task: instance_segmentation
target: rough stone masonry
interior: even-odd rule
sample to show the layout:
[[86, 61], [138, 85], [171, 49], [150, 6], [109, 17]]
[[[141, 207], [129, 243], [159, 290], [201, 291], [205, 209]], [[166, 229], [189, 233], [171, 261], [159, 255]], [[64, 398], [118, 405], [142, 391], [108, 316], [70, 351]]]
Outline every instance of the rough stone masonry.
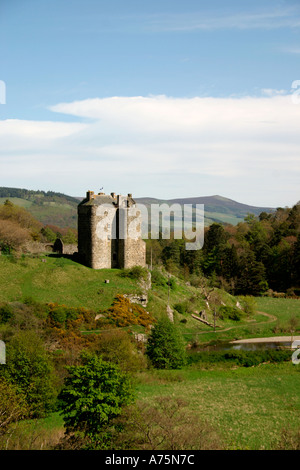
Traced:
[[101, 192], [96, 194], [92, 191], [88, 191], [85, 198], [78, 206], [78, 253], [80, 262], [94, 269], [113, 268], [130, 268], [134, 266], [146, 266], [146, 245], [142, 238], [142, 226], [141, 213], [132, 197], [132, 193], [125, 196], [117, 195], [114, 193], [107, 195]]

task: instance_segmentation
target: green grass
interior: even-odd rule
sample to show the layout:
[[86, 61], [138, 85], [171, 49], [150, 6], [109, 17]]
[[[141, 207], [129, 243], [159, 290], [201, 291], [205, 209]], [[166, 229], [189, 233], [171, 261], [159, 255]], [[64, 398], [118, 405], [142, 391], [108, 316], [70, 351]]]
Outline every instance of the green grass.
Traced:
[[[181, 370], [165, 370], [147, 371], [139, 373], [136, 382], [137, 400], [145, 404], [154, 405], [159, 397], [180, 398], [186, 403], [195, 416], [199, 416], [199, 422], [207, 421], [216, 431], [225, 450], [268, 450], [275, 448], [281, 437], [284, 429], [288, 429], [295, 433], [299, 429], [300, 409], [300, 366], [296, 366], [291, 363], [265, 364], [251, 368], [219, 368], [213, 367], [209, 370], [192, 367]], [[32, 432], [42, 435], [45, 443], [50, 442], [56, 444], [63, 434], [63, 422], [61, 417], [58, 413], [54, 413], [47, 418], [32, 422], [27, 421], [24, 429], [28, 435]]]
[[22, 198], [12, 197], [4, 198], [6, 197], [0, 197], [0, 205], [2, 205], [7, 199], [17, 206], [22, 207], [28, 210], [32, 205], [33, 203], [32, 201], [23, 199]]
[[[109, 308], [117, 294], [141, 293], [141, 289], [135, 279], [120, 276], [121, 270], [113, 269], [94, 270], [81, 265], [67, 258], [62, 258], [46, 255], [34, 258], [27, 256], [17, 260], [1, 255], [0, 260], [0, 302], [20, 301], [26, 297], [30, 297], [39, 302], [45, 303], [53, 302], [73, 307], [84, 307], [96, 310]], [[174, 320], [187, 342], [196, 341], [203, 343], [214, 341], [230, 341], [244, 338], [273, 336], [290, 334], [288, 325], [291, 317], [295, 316], [299, 321], [295, 334], [300, 334], [300, 299], [279, 299], [264, 297], [256, 298], [258, 313], [249, 318], [245, 317], [242, 321], [226, 321], [216, 320], [216, 330], [192, 318], [191, 313], [205, 309], [208, 316], [208, 321], [213, 325], [213, 311], [207, 308], [198, 288], [186, 285], [185, 281], [176, 278], [175, 287], [168, 292], [168, 287], [154, 284], [148, 294], [149, 301], [146, 309], [156, 318], [166, 314], [168, 302], [173, 310]], [[221, 301], [230, 306], [234, 306], [237, 299], [223, 291], [219, 290], [218, 295]], [[174, 308], [175, 304], [185, 302], [189, 305], [189, 311], [183, 314], [178, 313]], [[278, 320], [262, 315], [259, 311], [275, 316]], [[109, 279], [109, 284], [104, 283], [105, 279]]]
[[[26, 257], [24, 261], [11, 262], [7, 256], [0, 256], [0, 302], [20, 301], [26, 297], [30, 297], [39, 302], [43, 303], [54, 302], [72, 307], [84, 307], [97, 310], [108, 308], [112, 303], [116, 293], [135, 293], [139, 291], [136, 281], [119, 276], [120, 270], [94, 270], [83, 266], [69, 259], [46, 256], [35, 258]], [[110, 279], [109, 284], [104, 283], [105, 279]]]
[[288, 321], [291, 316], [294, 315], [300, 319], [300, 299], [286, 298], [279, 298], [261, 297], [256, 299], [257, 303], [258, 310], [274, 315], [282, 321]]
[[226, 448], [233, 449], [269, 449], [280, 439], [280, 435], [284, 427], [295, 429], [299, 428], [300, 408], [300, 368], [290, 363], [286, 363], [278, 365], [269, 365], [265, 364], [252, 368], [239, 368], [228, 370], [198, 370], [193, 368], [177, 371], [161, 371], [141, 377], [138, 387], [138, 398], [148, 403], [154, 403], [159, 396], [179, 397], [185, 400], [196, 415], [201, 419], [207, 420], [218, 432], [224, 441]]

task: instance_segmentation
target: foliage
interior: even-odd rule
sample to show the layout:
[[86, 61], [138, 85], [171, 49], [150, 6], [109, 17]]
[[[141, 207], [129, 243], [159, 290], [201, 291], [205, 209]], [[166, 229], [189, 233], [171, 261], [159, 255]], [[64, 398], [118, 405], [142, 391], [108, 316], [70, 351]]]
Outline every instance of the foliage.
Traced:
[[184, 303], [176, 303], [174, 306], [174, 308], [178, 313], [183, 314], [186, 312], [186, 304]]
[[221, 306], [218, 310], [218, 317], [223, 320], [229, 320], [240, 321], [243, 316], [243, 312], [239, 309], [237, 307], [225, 306]]
[[130, 404], [134, 398], [132, 386], [127, 375], [120, 371], [119, 366], [105, 361], [96, 355], [86, 354], [83, 358], [82, 365], [68, 367], [69, 375], [70, 376], [66, 377], [64, 386], [59, 395], [61, 412], [64, 420], [67, 434], [71, 436], [75, 433], [83, 435], [87, 440], [87, 445], [91, 448], [101, 448], [104, 437], [100, 434], [109, 425], [111, 420], [120, 414], [123, 406]]
[[53, 371], [52, 365], [42, 340], [38, 337], [34, 331], [25, 330], [19, 332], [7, 343], [6, 352], [7, 362], [4, 366], [0, 368], [0, 375], [8, 380], [15, 385], [18, 391], [24, 395], [32, 416], [43, 416], [53, 409], [55, 401], [56, 395], [54, 384], [55, 377]]
[[153, 269], [151, 272], [151, 280], [153, 285], [160, 286], [166, 286], [168, 281], [166, 277], [163, 275], [159, 269]]
[[252, 296], [241, 296], [239, 299], [246, 315], [250, 316], [254, 314], [256, 312], [257, 308], [257, 303], [254, 297]]
[[141, 350], [138, 350], [137, 345], [127, 332], [116, 329], [117, 330], [104, 331], [97, 335], [94, 342], [91, 346], [92, 351], [93, 350], [105, 360], [118, 365], [120, 369], [126, 372], [134, 372], [139, 370], [143, 370], [147, 366], [145, 358]]
[[13, 318], [14, 314], [13, 308], [12, 308], [10, 304], [6, 303], [2, 305], [0, 305], [0, 323], [6, 323], [10, 321]]
[[223, 444], [220, 437], [211, 425], [195, 416], [191, 409], [188, 407], [188, 403], [180, 398], [166, 397], [157, 397], [153, 405], [143, 401], [138, 402], [134, 405], [128, 407], [122, 415], [114, 420], [115, 427], [111, 444], [113, 449], [121, 449], [128, 450], [132, 449], [147, 450], [220, 450]]
[[137, 304], [129, 302], [131, 301], [122, 295], [117, 295], [114, 301], [112, 306], [107, 310], [107, 318], [114, 323], [117, 327], [123, 327], [131, 325], [140, 325], [146, 327], [148, 327], [153, 324], [154, 320], [152, 317], [144, 308]]
[[136, 279], [137, 280], [142, 279], [146, 280], [148, 275], [147, 270], [144, 268], [140, 266], [134, 266], [134, 267], [126, 269], [123, 269], [120, 274], [121, 277], [128, 277], [132, 279]]
[[[252, 214], [248, 214], [243, 222], [239, 222], [236, 226], [213, 223], [205, 229], [203, 250], [187, 251], [182, 240], [177, 240], [171, 237], [170, 240], [157, 240], [161, 248], [161, 252], [156, 258], [156, 264], [162, 263], [169, 272], [190, 282], [193, 278], [193, 285], [203, 274], [211, 280], [211, 285], [224, 288], [233, 295], [246, 295], [258, 296], [264, 294], [269, 288], [282, 293], [292, 289], [299, 293], [300, 278], [300, 205], [297, 204], [291, 208], [279, 208], [273, 213], [262, 212], [258, 218]], [[153, 284], [157, 284], [156, 275], [153, 269]]]
[[23, 394], [18, 391], [17, 387], [7, 380], [0, 376], [0, 394], [1, 398], [0, 403], [0, 449], [5, 448], [6, 442], [9, 439], [10, 435], [14, 430], [11, 426], [16, 423], [28, 415], [28, 407], [25, 399]]
[[55, 325], [59, 327], [63, 327], [65, 329], [70, 329], [77, 330], [84, 325], [86, 329], [95, 327], [96, 323], [94, 319], [95, 319], [95, 312], [91, 310], [81, 307], [69, 307], [65, 305], [61, 305], [56, 303], [48, 303], [49, 312], [48, 321], [50, 325]]
[[210, 351], [202, 351], [196, 354], [190, 353], [188, 357], [189, 363], [210, 364], [218, 364], [222, 363], [235, 364], [244, 367], [250, 367], [259, 365], [259, 364], [268, 362], [275, 363], [279, 363], [289, 361], [291, 360], [291, 352], [286, 350], [281, 350], [269, 349], [267, 350], [248, 351], [238, 350]]
[[167, 318], [163, 317], [162, 319], [158, 320], [155, 326], [152, 330], [147, 342], [146, 353], [155, 368], [168, 369], [174, 369], [182, 367], [186, 361], [186, 354], [183, 339], [177, 327]]

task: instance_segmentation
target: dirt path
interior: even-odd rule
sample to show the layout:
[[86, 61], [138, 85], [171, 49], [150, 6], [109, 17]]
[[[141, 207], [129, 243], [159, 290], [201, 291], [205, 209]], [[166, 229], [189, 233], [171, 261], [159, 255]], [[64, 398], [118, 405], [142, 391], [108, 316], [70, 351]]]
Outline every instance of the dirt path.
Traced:
[[[271, 314], [265, 312], [257, 311], [257, 314], [260, 314], [265, 316], [268, 317], [268, 320], [263, 322], [251, 322], [251, 325], [259, 325], [271, 323], [275, 321], [277, 321], [277, 317]], [[234, 329], [241, 328], [245, 327], [245, 324], [241, 325], [238, 325], [229, 327], [222, 329], [220, 329], [216, 328], [216, 333], [221, 332], [230, 331], [228, 330]], [[202, 334], [206, 334], [208, 333], [206, 330], [205, 332], [201, 332], [197, 333], [197, 335]], [[246, 340], [244, 341], [249, 341], [247, 340]]]

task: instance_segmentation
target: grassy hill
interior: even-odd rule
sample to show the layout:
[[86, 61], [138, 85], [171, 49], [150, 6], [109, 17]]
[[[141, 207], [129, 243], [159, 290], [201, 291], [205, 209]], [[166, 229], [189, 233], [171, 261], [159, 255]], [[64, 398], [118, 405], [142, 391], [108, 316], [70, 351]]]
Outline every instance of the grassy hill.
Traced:
[[[137, 279], [124, 276], [124, 270], [112, 269], [94, 270], [81, 265], [71, 259], [52, 255], [28, 256], [22, 256], [18, 259], [2, 255], [0, 259], [0, 304], [4, 302], [22, 302], [26, 298], [30, 298], [40, 303], [56, 303], [70, 307], [83, 307], [96, 311], [108, 309], [112, 304], [117, 294], [127, 294], [140, 295], [144, 290]], [[168, 302], [173, 312], [174, 320], [180, 329], [187, 342], [197, 339], [203, 343], [218, 339], [225, 341], [256, 335], [261, 336], [273, 335], [271, 328], [275, 325], [270, 320], [258, 312], [251, 317], [251, 322], [246, 316], [239, 321], [216, 319], [216, 330], [192, 317], [195, 312], [206, 310], [207, 319], [212, 325], [214, 320], [213, 316], [214, 306], [218, 309], [222, 304], [232, 307], [236, 305], [237, 299], [224, 291], [215, 288], [211, 302], [211, 308], [207, 309], [205, 298], [201, 289], [186, 284], [184, 280], [172, 276], [171, 288], [167, 288], [167, 274], [161, 274], [158, 280], [153, 271], [151, 289], [147, 291], [148, 299], [146, 310], [155, 318], [167, 315], [167, 308]], [[176, 309], [178, 305], [185, 306], [180, 312]], [[109, 283], [104, 282], [108, 279]]]
[[[29, 211], [36, 219], [45, 225], [49, 224], [64, 228], [66, 227], [77, 228], [77, 208], [80, 198], [78, 198], [51, 191], [34, 191], [25, 189], [15, 188], [0, 187], [0, 204], [9, 199], [13, 203], [22, 207]], [[205, 226], [209, 225], [215, 222], [235, 225], [243, 220], [250, 213], [258, 216], [262, 212], [272, 212], [273, 208], [251, 206], [234, 201], [230, 199], [215, 195], [216, 196], [186, 198], [182, 198], [167, 200], [162, 200], [149, 197], [135, 198], [136, 202], [144, 205], [148, 207], [152, 204], [159, 204], [166, 203], [170, 205], [175, 204], [204, 204], [205, 214]]]
[[25, 189], [0, 187], [0, 205], [8, 199], [14, 204], [22, 207], [29, 211], [36, 219], [46, 225], [48, 224], [57, 226], [63, 228], [77, 228], [77, 211], [78, 199], [63, 194], [50, 191], [46, 192], [42, 191], [33, 191]]

